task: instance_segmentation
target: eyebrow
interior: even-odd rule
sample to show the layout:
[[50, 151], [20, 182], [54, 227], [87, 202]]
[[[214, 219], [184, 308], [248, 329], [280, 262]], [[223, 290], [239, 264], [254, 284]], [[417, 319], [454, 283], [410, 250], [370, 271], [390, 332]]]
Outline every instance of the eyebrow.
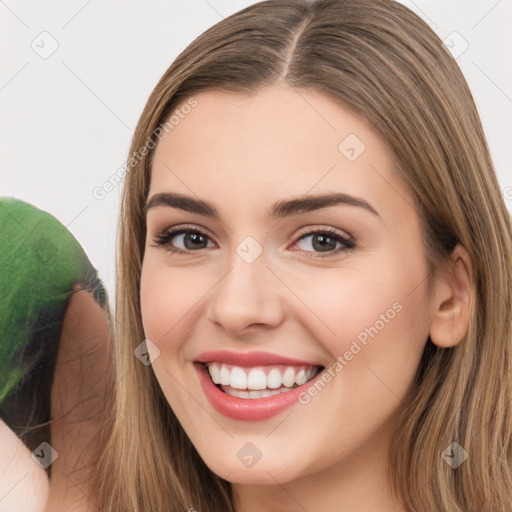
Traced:
[[[359, 207], [368, 211], [379, 218], [381, 217], [377, 211], [367, 202], [363, 199], [342, 193], [328, 193], [281, 200], [273, 204], [267, 212], [268, 216], [272, 218], [282, 218], [294, 215], [313, 211], [337, 205], [345, 205]], [[163, 206], [175, 208], [205, 216], [220, 219], [220, 215], [214, 205], [204, 200], [176, 193], [156, 193], [147, 202], [143, 208], [145, 215], [150, 209]]]

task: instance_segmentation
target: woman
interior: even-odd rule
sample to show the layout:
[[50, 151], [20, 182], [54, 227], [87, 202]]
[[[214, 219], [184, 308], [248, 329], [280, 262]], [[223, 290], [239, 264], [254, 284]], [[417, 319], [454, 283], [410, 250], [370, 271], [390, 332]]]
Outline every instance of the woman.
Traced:
[[429, 27], [406, 7], [391, 1], [270, 1], [253, 5], [218, 23], [192, 42], [165, 73], [148, 100], [133, 138], [120, 215], [118, 250], [115, 395], [96, 481], [98, 510], [194, 510], [250, 512], [262, 510], [439, 511], [508, 511], [512, 508], [511, 437], [512, 230], [471, 93], [455, 61]]

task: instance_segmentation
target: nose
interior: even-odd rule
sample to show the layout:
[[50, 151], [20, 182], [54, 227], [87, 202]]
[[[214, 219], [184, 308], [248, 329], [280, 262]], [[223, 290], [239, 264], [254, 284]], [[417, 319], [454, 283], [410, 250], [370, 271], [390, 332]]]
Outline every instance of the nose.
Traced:
[[216, 324], [235, 337], [256, 329], [267, 329], [277, 327], [284, 319], [284, 301], [282, 285], [273, 273], [267, 268], [266, 261], [262, 256], [255, 261], [249, 264], [236, 254], [232, 259], [232, 266], [211, 292], [208, 308], [208, 319]]

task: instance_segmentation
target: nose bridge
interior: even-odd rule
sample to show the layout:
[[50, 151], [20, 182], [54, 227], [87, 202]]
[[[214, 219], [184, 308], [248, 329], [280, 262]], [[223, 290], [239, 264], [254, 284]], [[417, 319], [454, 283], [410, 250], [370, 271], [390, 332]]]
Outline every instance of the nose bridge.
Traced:
[[267, 267], [268, 262], [262, 245], [252, 237], [246, 237], [239, 245], [235, 247], [228, 260], [228, 269], [223, 278], [219, 281], [212, 294], [209, 307], [209, 314], [210, 320], [217, 322], [230, 331], [237, 332], [252, 324], [258, 324], [275, 325], [280, 321], [282, 304], [279, 298], [279, 291], [274, 277]]

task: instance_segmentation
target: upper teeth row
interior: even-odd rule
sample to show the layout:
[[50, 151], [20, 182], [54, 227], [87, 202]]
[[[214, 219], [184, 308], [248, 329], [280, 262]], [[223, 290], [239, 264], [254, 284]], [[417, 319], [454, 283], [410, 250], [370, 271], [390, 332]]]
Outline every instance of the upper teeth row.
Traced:
[[247, 368], [229, 365], [217, 362], [206, 363], [210, 374], [214, 383], [233, 387], [239, 389], [262, 390], [267, 388], [276, 389], [282, 386], [290, 388], [296, 384], [301, 386], [316, 374], [317, 367], [313, 366], [283, 366], [261, 367]]

